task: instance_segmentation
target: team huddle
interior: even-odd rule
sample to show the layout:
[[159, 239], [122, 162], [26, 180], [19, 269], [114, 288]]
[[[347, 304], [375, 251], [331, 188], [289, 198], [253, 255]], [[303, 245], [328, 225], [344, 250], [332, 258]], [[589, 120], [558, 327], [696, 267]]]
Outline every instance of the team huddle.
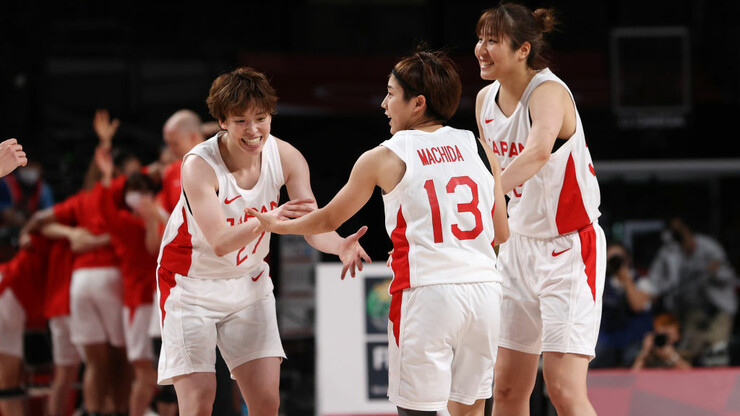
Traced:
[[[147, 255], [144, 246], [136, 253], [156, 265], [155, 319], [163, 340], [156, 374], [159, 384], [174, 384], [181, 415], [205, 415], [210, 413], [216, 393], [215, 349], [217, 345], [252, 415], [278, 415], [280, 366], [285, 354], [281, 343], [267, 257], [271, 233], [303, 235], [315, 249], [339, 256], [345, 274], [355, 275], [370, 260], [359, 242], [367, 227], [343, 238], [334, 231], [367, 204], [377, 186], [382, 190], [386, 229], [393, 246], [389, 263], [393, 273], [388, 329], [389, 357], [388, 397], [402, 415], [433, 415], [444, 408], [452, 415], [529, 415], [529, 399], [541, 360], [548, 393], [559, 414], [595, 414], [586, 394], [587, 365], [594, 356], [600, 321], [607, 246], [599, 224], [599, 186], [574, 99], [566, 84], [547, 68], [545, 35], [556, 24], [552, 11], [506, 3], [482, 13], [476, 29], [479, 37], [475, 50], [482, 79], [492, 81], [476, 96], [477, 133], [446, 125], [457, 110], [463, 88], [453, 61], [442, 52], [420, 51], [402, 59], [391, 69], [381, 107], [388, 117], [391, 137], [359, 156], [346, 183], [328, 204], [319, 208], [313, 199], [308, 164], [298, 149], [270, 133], [277, 97], [264, 74], [245, 66], [219, 76], [212, 84], [206, 104], [221, 130], [182, 156], [179, 192], [158, 237], [158, 256]], [[104, 175], [101, 200], [115, 201], [108, 193], [121, 191], [131, 176], [115, 181], [109, 150], [100, 147], [95, 157]], [[84, 276], [73, 276], [72, 292], [104, 284], [98, 272], [94, 283]], [[151, 291], [128, 303], [131, 326], [136, 320], [136, 306], [152, 299]], [[55, 210], [58, 220], [80, 214], [72, 208]], [[281, 187], [286, 190], [290, 201], [279, 203]], [[479, 146], [486, 152], [488, 167], [478, 155]], [[140, 177], [134, 187], [151, 189]], [[152, 322], [150, 310], [138, 325]], [[112, 270], [106, 278], [111, 282], [118, 277]]]

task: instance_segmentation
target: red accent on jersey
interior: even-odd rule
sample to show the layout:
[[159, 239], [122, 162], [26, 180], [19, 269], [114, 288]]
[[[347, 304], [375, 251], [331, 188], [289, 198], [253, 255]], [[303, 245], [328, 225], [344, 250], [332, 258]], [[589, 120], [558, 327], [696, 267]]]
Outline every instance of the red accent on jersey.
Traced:
[[556, 257], [570, 250], [570, 248], [557, 252], [554, 249], [552, 252], [552, 256], [555, 257]]
[[585, 273], [587, 277], [587, 283], [592, 292], [592, 296], [595, 302], [596, 296], [596, 258], [597, 254], [596, 233], [591, 223], [588, 226], [578, 231], [581, 242], [581, 253], [584, 265], [585, 265]]
[[169, 297], [172, 288], [174, 288], [176, 284], [175, 273], [161, 267], [159, 267], [157, 271], [158, 279], [158, 284], [160, 295], [160, 300], [159, 304], [163, 325], [165, 318], [165, 310], [164, 306], [168, 297]]
[[393, 325], [393, 332], [396, 345], [399, 346], [400, 324], [402, 300], [403, 300], [403, 291], [399, 291], [399, 292], [392, 295], [391, 303], [389, 313], [389, 319]]
[[253, 282], [254, 282], [258, 281], [260, 277], [261, 277], [264, 272], [264, 269], [263, 271], [259, 273], [256, 277], [253, 277], [251, 278]]
[[399, 206], [397, 217], [397, 224], [391, 235], [391, 239], [393, 244], [393, 249], [391, 267], [394, 275], [393, 280], [390, 286], [390, 294], [392, 295], [405, 289], [410, 287], [410, 280], [408, 256], [409, 250], [409, 244], [405, 234], [407, 226], [402, 213], [402, 207]]
[[224, 203], [228, 205], [235, 201], [237, 199], [241, 197], [241, 195], [237, 195], [237, 196], [231, 199], [226, 198], [224, 199]]
[[558, 206], [556, 214], [556, 223], [559, 234], [563, 234], [580, 229], [586, 226], [591, 222], [585, 208], [580, 188], [577, 180], [574, 161], [572, 155], [568, 159], [563, 184], [558, 202]]
[[492, 118], [490, 119], [485, 119], [485, 123], [488, 124], [493, 121], [495, 120]]
[[188, 229], [185, 207], [183, 206], [181, 213], [183, 220], [174, 239], [163, 247], [162, 252], [160, 265], [165, 268], [181, 275], [187, 276], [189, 271], [192, 259], [192, 245], [191, 236]]
[[590, 162], [588, 166], [589, 168], [589, 169], [592, 174], [592, 175], [596, 176], [594, 167], [593, 166]]
[[433, 180], [431, 178], [425, 182], [424, 187], [427, 193], [429, 203], [431, 211], [433, 230], [434, 242], [439, 243], [443, 242], [443, 240], [440, 211]]

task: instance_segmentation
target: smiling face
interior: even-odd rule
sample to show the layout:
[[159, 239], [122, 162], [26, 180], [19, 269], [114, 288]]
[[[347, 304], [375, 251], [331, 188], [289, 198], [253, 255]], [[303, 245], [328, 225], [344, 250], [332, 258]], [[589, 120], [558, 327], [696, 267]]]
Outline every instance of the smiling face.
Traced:
[[485, 80], [493, 80], [500, 79], [518, 68], [525, 68], [526, 51], [522, 51], [521, 48], [515, 50], [510, 47], [511, 43], [508, 37], [495, 37], [491, 35], [485, 35], [481, 34], [475, 47], [475, 55], [479, 63], [481, 78]]
[[228, 138], [229, 148], [234, 150], [238, 149], [243, 152], [250, 154], [258, 154], [261, 152], [265, 142], [269, 136], [271, 125], [271, 116], [269, 111], [250, 105], [247, 109], [240, 114], [228, 115], [225, 120], [219, 122], [220, 126], [228, 132]]
[[402, 130], [406, 130], [410, 129], [415, 120], [418, 119], [418, 109], [415, 113], [414, 109], [418, 107], [414, 98], [407, 100], [404, 99], [404, 93], [403, 89], [394, 76], [390, 75], [387, 87], [387, 94], [381, 104], [381, 108], [385, 109], [385, 114], [389, 117], [390, 133], [394, 134]]

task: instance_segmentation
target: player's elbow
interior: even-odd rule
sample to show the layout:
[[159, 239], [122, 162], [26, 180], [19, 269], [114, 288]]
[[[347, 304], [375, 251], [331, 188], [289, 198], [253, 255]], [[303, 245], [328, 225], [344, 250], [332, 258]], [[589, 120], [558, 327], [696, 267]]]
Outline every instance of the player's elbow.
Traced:
[[499, 245], [507, 241], [510, 236], [510, 232], [508, 228], [505, 230], [498, 231], [500, 230], [495, 231], [494, 241], [496, 245]]

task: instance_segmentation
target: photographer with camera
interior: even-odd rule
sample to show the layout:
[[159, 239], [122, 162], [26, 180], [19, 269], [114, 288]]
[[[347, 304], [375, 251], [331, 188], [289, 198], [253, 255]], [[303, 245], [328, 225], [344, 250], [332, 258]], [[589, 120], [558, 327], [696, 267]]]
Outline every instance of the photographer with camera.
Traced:
[[680, 325], [678, 320], [674, 315], [667, 313], [657, 315], [653, 322], [654, 332], [647, 333], [644, 338], [642, 349], [636, 358], [632, 368], [634, 370], [639, 370], [643, 368], [667, 368], [688, 369], [692, 367], [689, 361], [680, 355], [675, 346], [680, 338]]
[[721, 366], [730, 364], [729, 343], [738, 306], [737, 291], [738, 280], [723, 248], [718, 241], [709, 236], [694, 232], [681, 218], [673, 218], [668, 222], [664, 235], [664, 242], [650, 266], [649, 278], [641, 280], [637, 285], [638, 290], [649, 296], [654, 300], [660, 300], [663, 310], [671, 313], [678, 317], [683, 333], [682, 340], [679, 348], [693, 364], [703, 366]]
[[650, 296], [636, 289], [637, 277], [633, 269], [631, 255], [622, 244], [611, 242], [607, 248], [606, 280], [603, 297], [603, 306], [599, 336], [596, 347], [596, 356], [590, 363], [590, 368], [603, 368], [630, 367], [634, 361], [641, 348], [644, 335], [652, 330], [652, 321]]

